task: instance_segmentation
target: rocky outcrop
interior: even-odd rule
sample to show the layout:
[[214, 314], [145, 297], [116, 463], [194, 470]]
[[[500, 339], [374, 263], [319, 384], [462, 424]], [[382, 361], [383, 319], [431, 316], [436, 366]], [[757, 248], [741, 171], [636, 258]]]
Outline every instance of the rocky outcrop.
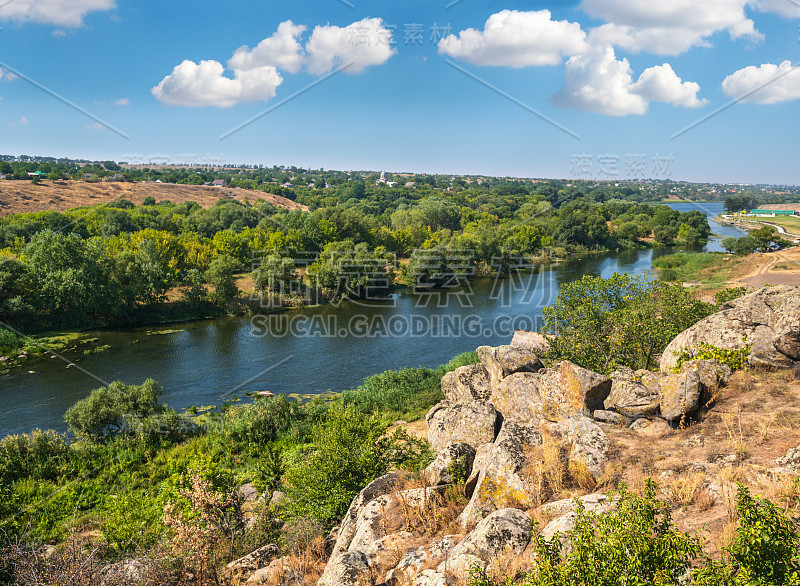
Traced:
[[292, 567], [288, 558], [284, 557], [273, 560], [268, 566], [259, 569], [252, 574], [244, 584], [251, 585], [257, 585], [262, 584], [271, 586], [277, 584], [285, 585], [294, 584], [302, 584], [303, 580], [303, 576], [296, 572]]
[[523, 372], [525, 373], [516, 373], [506, 377], [495, 387], [491, 397], [491, 401], [498, 411], [507, 419], [537, 424], [542, 420], [543, 408], [540, 388], [541, 384], [541, 375], [534, 373]]
[[263, 568], [280, 555], [280, 549], [278, 545], [274, 544], [269, 544], [258, 549], [243, 557], [229, 563], [220, 570], [219, 574], [223, 583], [243, 583], [249, 579], [258, 569]]
[[685, 362], [680, 366], [679, 374], [693, 373], [697, 375], [700, 381], [702, 394], [701, 399], [702, 404], [708, 402], [717, 392], [721, 387], [725, 386], [732, 373], [730, 367], [715, 360], [695, 360]]
[[776, 464], [781, 467], [789, 469], [800, 473], [800, 446], [790, 449], [785, 456], [776, 459]]
[[323, 576], [318, 582], [318, 586], [355, 586], [362, 583], [364, 579], [368, 577], [370, 573], [370, 567], [366, 555], [360, 551], [350, 551], [331, 559], [326, 566]]
[[630, 418], [649, 417], [655, 415], [659, 409], [659, 388], [653, 389], [631, 379], [614, 377], [610, 393], [603, 403], [606, 410], [614, 410], [623, 415]]
[[446, 383], [443, 377], [442, 387], [447, 400], [454, 403], [485, 403], [489, 402], [492, 390], [489, 374], [482, 364], [476, 364], [457, 368], [448, 379]]
[[488, 373], [492, 387], [496, 387], [505, 378], [515, 373], [522, 372], [537, 372], [544, 367], [539, 358], [533, 351], [508, 345], [496, 347], [480, 346], [476, 351], [481, 363]]
[[612, 381], [607, 377], [580, 367], [568, 361], [563, 361], [554, 368], [542, 371], [540, 384], [543, 406], [543, 414], [546, 419], [556, 422], [580, 414], [590, 416], [593, 411], [604, 408], [604, 402], [611, 390]]
[[512, 421], [505, 421], [496, 442], [482, 446], [477, 452], [473, 466], [473, 471], [466, 484], [466, 492], [471, 499], [458, 518], [462, 527], [467, 528], [478, 522], [488, 514], [512, 503], [518, 506], [528, 507], [532, 505], [536, 497], [536, 488], [533, 483], [523, 471], [524, 467], [535, 459], [532, 449], [542, 444], [542, 436], [538, 426]]
[[703, 343], [726, 349], [742, 349], [751, 344], [748, 361], [751, 366], [790, 368], [800, 359], [800, 289], [788, 286], [777, 286], [764, 288], [724, 304], [719, 312], [705, 318], [678, 335], [663, 352], [660, 364], [661, 371], [670, 372], [676, 367], [680, 355], [684, 352], [692, 353]]
[[660, 381], [659, 392], [660, 413], [663, 418], [669, 421], [674, 421], [694, 415], [700, 406], [701, 393], [703, 389], [699, 376], [694, 372], [688, 371], [682, 374], [669, 375]]
[[[395, 472], [380, 477], [368, 484], [353, 500], [343, 520], [337, 535], [336, 541], [331, 554], [331, 561], [348, 551], [359, 528], [359, 521], [363, 511], [368, 504], [378, 497], [392, 493], [397, 487], [400, 481], [399, 477]], [[327, 566], [322, 578], [326, 580], [328, 571]]]
[[432, 408], [426, 416], [428, 427], [428, 439], [433, 451], [438, 452], [450, 445], [457, 443], [465, 443], [476, 449], [482, 445], [494, 441], [499, 425], [498, 414], [495, 408], [490, 404], [476, 403], [456, 403], [442, 402]]
[[463, 443], [449, 445], [438, 453], [432, 463], [424, 470], [423, 475], [430, 484], [434, 486], [462, 482], [471, 475], [473, 463], [477, 451], [470, 445]]
[[524, 551], [531, 539], [531, 522], [527, 515], [519, 509], [507, 508], [491, 513], [478, 524], [473, 531], [451, 550], [445, 561], [441, 562], [437, 569], [439, 573], [451, 572], [457, 575], [466, 573], [473, 563], [483, 567], [492, 559], [508, 548], [516, 555], [520, 555]]
[[401, 586], [420, 574], [423, 567], [438, 563], [463, 539], [464, 535], [448, 535], [435, 540], [427, 547], [419, 547], [408, 550], [398, 564], [386, 574], [386, 583], [390, 586]]
[[564, 421], [560, 425], [563, 431], [563, 436], [570, 446], [568, 457], [568, 465], [573, 476], [577, 478], [585, 478], [587, 474], [598, 484], [603, 480], [607, 458], [609, 443], [608, 437], [602, 429], [590, 418], [578, 415]]

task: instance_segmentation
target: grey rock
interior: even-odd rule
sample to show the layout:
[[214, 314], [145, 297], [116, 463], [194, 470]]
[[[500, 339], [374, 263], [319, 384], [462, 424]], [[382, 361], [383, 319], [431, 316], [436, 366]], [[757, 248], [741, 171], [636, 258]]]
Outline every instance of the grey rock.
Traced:
[[536, 487], [523, 471], [524, 467], [536, 457], [532, 449], [542, 444], [542, 437], [538, 426], [512, 421], [505, 421], [496, 442], [481, 447], [476, 454], [472, 473], [464, 487], [470, 500], [460, 515], [458, 520], [462, 527], [468, 528], [499, 508], [511, 505], [528, 507], [533, 505], [536, 494]]
[[800, 380], [800, 362], [796, 362], [793, 368], [793, 375], [795, 380]]
[[541, 375], [537, 373], [525, 372], [510, 374], [494, 387], [491, 398], [492, 403], [505, 419], [538, 424], [543, 416], [543, 407], [541, 395]]
[[[477, 451], [471, 446], [465, 443], [459, 443], [448, 446], [439, 452], [434, 460], [422, 473], [431, 485], [443, 485], [465, 480], [471, 475], [473, 462]], [[458, 474], [462, 478], [457, 478]]]
[[489, 376], [492, 388], [496, 387], [503, 379], [515, 373], [522, 372], [536, 372], [544, 367], [538, 356], [533, 351], [509, 345], [496, 347], [480, 346], [476, 351]]
[[630, 429], [636, 432], [649, 437], [662, 437], [669, 434], [673, 431], [667, 422], [662, 419], [656, 419], [650, 420], [642, 418], [643, 419], [638, 419], [631, 424]]
[[686, 362], [680, 366], [679, 374], [684, 374], [691, 372], [697, 375], [700, 380], [701, 386], [701, 406], [711, 400], [720, 388], [725, 386], [732, 373], [730, 367], [715, 360], [695, 360]]
[[616, 412], [603, 410], [595, 410], [593, 413], [593, 418], [597, 421], [609, 424], [627, 427], [631, 423], [632, 419]]
[[588, 472], [597, 484], [602, 482], [606, 466], [609, 443], [607, 435], [597, 424], [587, 417], [578, 415], [562, 422], [565, 431], [564, 435], [571, 446], [568, 457], [570, 469], [574, 474]]
[[603, 403], [610, 393], [612, 381], [606, 377], [578, 366], [568, 361], [563, 361], [554, 368], [548, 369], [541, 372], [541, 389], [543, 404], [543, 414], [546, 419], [556, 422], [580, 413], [589, 416], [596, 410], [603, 409]]
[[789, 450], [785, 456], [776, 459], [776, 464], [780, 467], [788, 468], [797, 472], [800, 472], [800, 446]]
[[260, 495], [257, 489], [252, 485], [252, 484], [248, 483], [243, 485], [239, 488], [239, 492], [244, 502], [254, 502], [259, 499]]
[[630, 379], [612, 378], [612, 384], [610, 393], [603, 403], [606, 410], [615, 410], [625, 416], [633, 418], [653, 416], [659, 411], [659, 394], [658, 389], [654, 390], [649, 388], [642, 384]]
[[145, 581], [158, 571], [160, 561], [148, 558], [134, 558], [120, 561], [103, 567], [99, 572], [100, 582], [101, 586], [115, 586], [119, 584], [132, 583], [138, 583]]
[[331, 558], [335, 558], [348, 550], [357, 532], [359, 518], [364, 508], [376, 498], [392, 493], [401, 482], [397, 473], [390, 473], [376, 479], [369, 484], [354, 498], [343, 519], [336, 538], [336, 542], [331, 553]]
[[258, 549], [245, 556], [231, 562], [224, 566], [219, 572], [221, 578], [224, 583], [239, 583], [244, 582], [257, 570], [266, 566], [280, 555], [280, 549], [278, 545], [274, 544], [269, 544]]
[[267, 567], [256, 570], [243, 584], [252, 585], [266, 584], [271, 585], [280, 584], [286, 586], [294, 584], [299, 585], [303, 584], [303, 577], [292, 568], [288, 557], [284, 557], [273, 560]]
[[782, 368], [792, 368], [794, 361], [800, 360], [800, 288], [783, 285], [773, 287], [766, 287], [724, 304], [720, 311], [698, 322], [677, 336], [663, 352], [660, 365], [662, 371], [669, 372], [674, 369], [682, 352], [692, 353], [704, 342], [724, 349], [741, 349], [752, 343], [748, 360], [749, 366], [762, 366]]
[[[604, 512], [613, 509], [615, 502], [610, 496], [600, 493], [593, 493], [578, 498], [586, 511]], [[550, 518], [556, 518], [576, 511], [577, 506], [574, 498], [551, 502], [542, 505], [541, 510], [544, 515]]]
[[491, 404], [469, 403], [457, 403], [441, 402], [430, 410], [426, 417], [428, 428], [428, 438], [432, 450], [437, 453], [449, 445], [457, 443], [466, 443], [476, 449], [484, 444], [493, 442], [496, 436], [499, 421], [496, 409]]
[[491, 388], [489, 374], [482, 364], [476, 364], [457, 368], [448, 380], [442, 379], [443, 393], [447, 387], [445, 396], [448, 401], [455, 403], [485, 403], [489, 402], [492, 390]]
[[362, 580], [370, 574], [370, 567], [366, 555], [360, 551], [350, 551], [331, 559], [327, 564], [323, 575], [317, 583], [320, 586], [356, 586]]
[[428, 569], [421, 572], [415, 579], [414, 586], [447, 586], [447, 581], [444, 574], [431, 569]]
[[517, 555], [522, 554], [531, 539], [531, 521], [524, 512], [518, 509], [508, 508], [493, 512], [485, 518], [457, 545], [452, 549], [447, 559], [438, 566], [437, 571], [443, 573], [447, 570], [456, 572], [468, 570], [469, 566], [477, 560], [487, 563], [508, 547]]
[[669, 375], [661, 380], [659, 389], [660, 413], [663, 418], [669, 421], [673, 421], [692, 416], [699, 409], [702, 390], [701, 380], [696, 373], [690, 370], [682, 374]]

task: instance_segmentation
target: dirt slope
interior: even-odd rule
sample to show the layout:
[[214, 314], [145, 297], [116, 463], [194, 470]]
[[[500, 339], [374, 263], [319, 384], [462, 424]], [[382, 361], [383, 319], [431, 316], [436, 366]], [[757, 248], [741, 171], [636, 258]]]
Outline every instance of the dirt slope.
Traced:
[[193, 201], [205, 208], [211, 207], [220, 199], [234, 199], [242, 202], [246, 197], [251, 203], [260, 198], [280, 207], [307, 210], [306, 206], [276, 195], [236, 188], [215, 188], [203, 186], [164, 184], [149, 182], [123, 183], [91, 183], [80, 181], [44, 181], [37, 185], [27, 181], [1, 180], [0, 185], [0, 217], [15, 213], [49, 210], [62, 211], [81, 206], [88, 206], [123, 198], [127, 199], [138, 205], [148, 196], [153, 196], [158, 202], [167, 199], [175, 203]]

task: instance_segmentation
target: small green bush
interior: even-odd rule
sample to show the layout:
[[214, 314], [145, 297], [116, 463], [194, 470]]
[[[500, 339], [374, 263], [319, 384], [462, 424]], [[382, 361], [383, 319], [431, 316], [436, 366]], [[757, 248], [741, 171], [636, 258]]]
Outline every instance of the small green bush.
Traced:
[[72, 454], [67, 439], [62, 435], [52, 430], [44, 431], [37, 429], [28, 434], [14, 435], [7, 436], [0, 440], [0, 484], [10, 484], [17, 480], [28, 477], [43, 480], [57, 480], [65, 465], [70, 461]]
[[707, 343], [702, 343], [699, 347], [693, 350], [684, 350], [679, 353], [675, 372], [679, 371], [683, 363], [692, 360], [717, 360], [719, 363], [728, 365], [733, 370], [741, 370], [746, 368], [752, 344], [747, 344], [744, 348], [736, 349], [730, 349], [720, 348]]
[[716, 293], [714, 297], [715, 303], [719, 308], [725, 303], [741, 297], [746, 294], [748, 291], [747, 287], [741, 286], [743, 287], [733, 287], [724, 289]]
[[674, 282], [678, 280], [678, 273], [675, 269], [669, 268], [661, 269], [658, 274], [658, 278], [662, 281], [669, 282]]

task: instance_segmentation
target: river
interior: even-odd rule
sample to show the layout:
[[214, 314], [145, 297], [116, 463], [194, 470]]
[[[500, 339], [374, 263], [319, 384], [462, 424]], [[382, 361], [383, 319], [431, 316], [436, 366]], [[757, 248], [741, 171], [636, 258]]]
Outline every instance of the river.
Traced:
[[[352, 389], [373, 373], [411, 366], [438, 366], [458, 354], [480, 346], [509, 343], [514, 330], [537, 327], [543, 307], [553, 302], [559, 286], [588, 274], [609, 278], [613, 273], [650, 274], [653, 258], [673, 251], [660, 249], [605, 254], [528, 271], [513, 272], [509, 278], [473, 280], [467, 287], [433, 295], [398, 294], [389, 302], [369, 304], [351, 303], [292, 311], [261, 318], [228, 318], [170, 326], [94, 332], [102, 344], [112, 346], [108, 351], [83, 357], [68, 356], [77, 366], [69, 367], [59, 358], [39, 360], [10, 375], [0, 376], [0, 436], [31, 431], [35, 428], [66, 430], [62, 417], [67, 408], [106, 382], [119, 380], [136, 385], [151, 377], [164, 386], [163, 401], [179, 410], [195, 405], [219, 405], [226, 397], [259, 391], [300, 395]], [[701, 209], [712, 218], [722, 211], [722, 204], [672, 204], [678, 210]], [[721, 236], [744, 234], [740, 230], [711, 223], [713, 231]], [[711, 240], [706, 250], [721, 250], [717, 239]]]

